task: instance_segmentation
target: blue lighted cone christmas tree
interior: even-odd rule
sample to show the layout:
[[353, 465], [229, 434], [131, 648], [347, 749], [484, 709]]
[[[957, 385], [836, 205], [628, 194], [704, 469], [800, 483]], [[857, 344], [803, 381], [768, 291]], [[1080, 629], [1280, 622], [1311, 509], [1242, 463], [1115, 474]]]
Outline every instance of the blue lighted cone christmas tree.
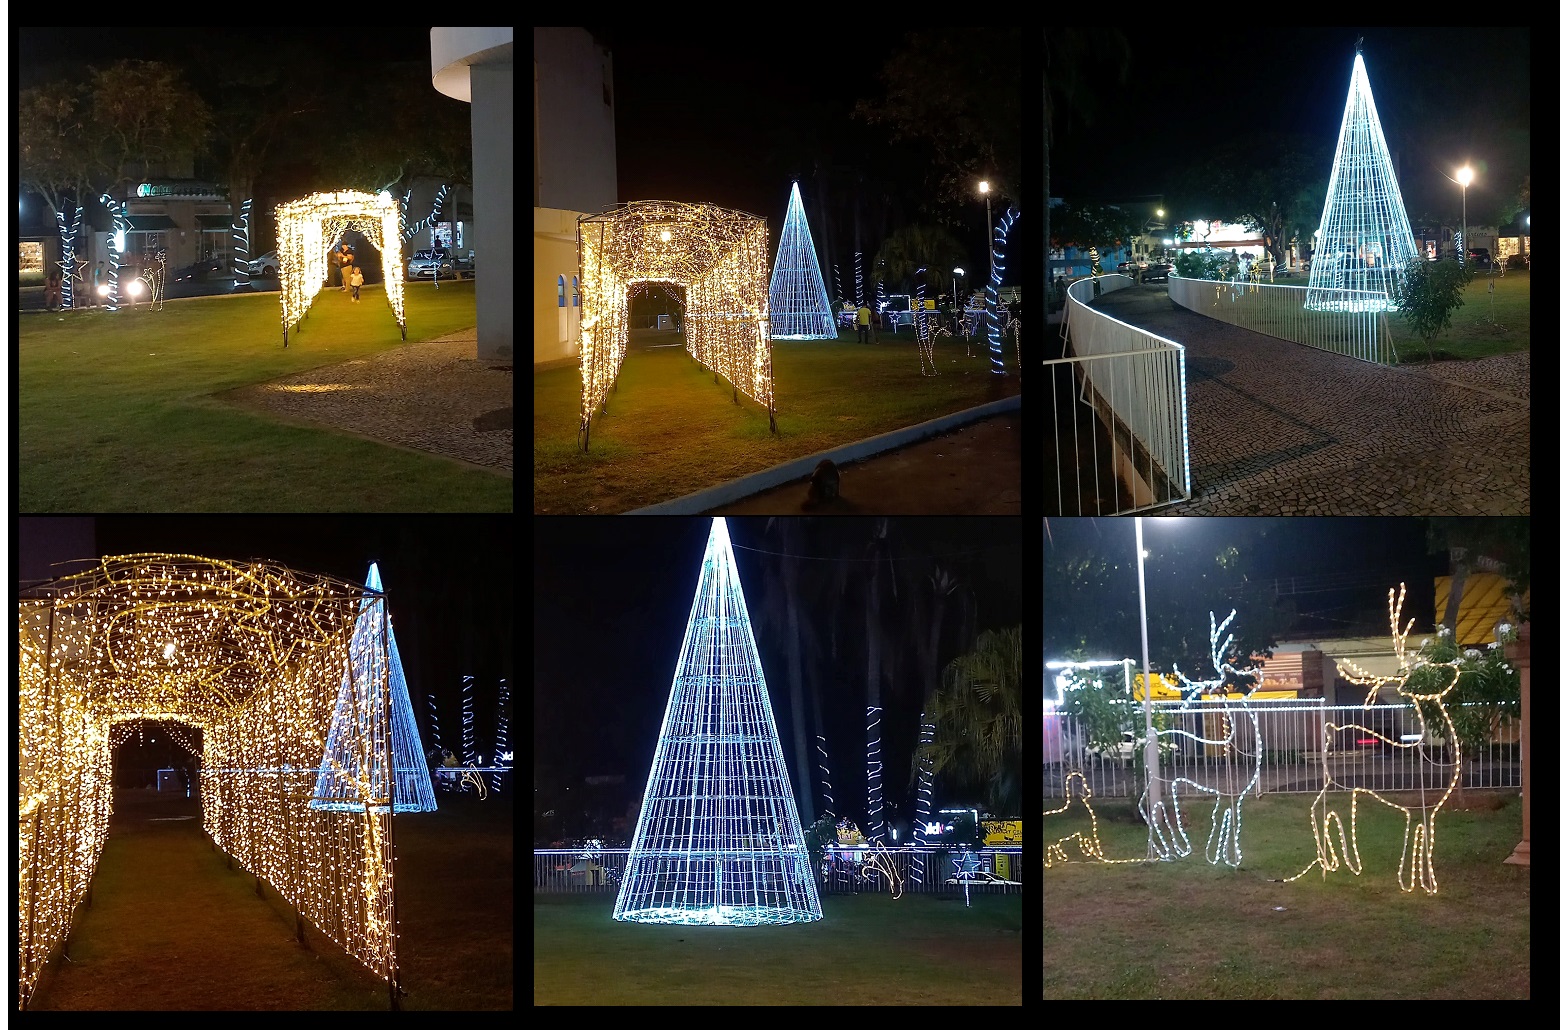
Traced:
[[715, 925], [762, 925], [821, 920], [821, 907], [724, 519], [714, 518], [696, 593], [613, 918], [639, 922]]
[[837, 339], [837, 330], [797, 184], [794, 182], [771, 279], [770, 292], [771, 337], [779, 339]]
[[1361, 56], [1357, 49], [1350, 86], [1306, 296], [1306, 308], [1336, 311], [1396, 310], [1402, 276], [1409, 265], [1419, 258]]
[[[310, 808], [319, 810], [365, 812], [364, 794], [372, 798], [388, 798], [391, 784], [386, 774], [382, 745], [387, 731], [395, 770], [393, 804], [394, 812], [435, 811], [437, 806], [385, 600], [378, 565], [370, 564], [367, 587], [352, 634], [349, 667], [345, 670]], [[365, 756], [350, 742], [367, 742], [373, 755]], [[388, 713], [382, 678], [388, 673]], [[384, 812], [384, 804], [374, 805], [375, 812]]]

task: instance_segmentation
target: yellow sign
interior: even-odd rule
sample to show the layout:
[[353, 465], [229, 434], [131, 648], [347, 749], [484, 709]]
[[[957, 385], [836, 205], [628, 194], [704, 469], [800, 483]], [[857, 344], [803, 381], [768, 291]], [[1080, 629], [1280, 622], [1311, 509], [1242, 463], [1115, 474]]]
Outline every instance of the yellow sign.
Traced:
[[[1179, 700], [1182, 695], [1180, 689], [1171, 685], [1179, 682], [1173, 676], [1163, 677], [1157, 673], [1153, 673], [1149, 676], [1152, 689], [1152, 700]], [[1137, 673], [1134, 677], [1133, 696], [1135, 700], [1141, 701], [1143, 697], [1143, 676]]]
[[1020, 820], [1005, 820], [1001, 821], [985, 821], [981, 823], [984, 833], [984, 842], [985, 846], [1022, 843]]

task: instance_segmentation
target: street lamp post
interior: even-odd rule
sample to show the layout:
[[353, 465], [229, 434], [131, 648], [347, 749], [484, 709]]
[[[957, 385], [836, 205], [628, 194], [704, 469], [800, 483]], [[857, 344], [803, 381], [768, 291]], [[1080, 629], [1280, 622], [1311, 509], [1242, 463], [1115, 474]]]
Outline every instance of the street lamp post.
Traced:
[[[953, 280], [953, 303], [954, 315], [957, 320], [959, 310], [957, 302], [957, 282], [955, 277]], [[958, 266], [953, 269], [953, 277], [964, 275], [964, 270]]]
[[[989, 282], [994, 282], [995, 278], [994, 239], [992, 232], [992, 222], [990, 202], [990, 194], [991, 188], [988, 181], [983, 180], [978, 183], [978, 190], [986, 199], [988, 230]], [[994, 318], [994, 313], [990, 310], [993, 304], [988, 300], [985, 313], [988, 322]]]
[[1465, 264], [1465, 256], [1467, 248], [1466, 227], [1466, 189], [1473, 176], [1471, 168], [1466, 165], [1457, 172], [1457, 180], [1462, 186], [1463, 211], [1461, 245], [1459, 249], [1459, 265]]
[[1144, 696], [1143, 704], [1146, 729], [1145, 770], [1149, 799], [1147, 813], [1149, 824], [1149, 844], [1152, 849], [1155, 816], [1160, 806], [1160, 791], [1158, 775], [1158, 759], [1157, 736], [1152, 717], [1150, 668], [1148, 658], [1143, 538], [1142, 533], [1142, 516], [1136, 516], [1135, 523], [1140, 604], [1141, 641], [1143, 658]]

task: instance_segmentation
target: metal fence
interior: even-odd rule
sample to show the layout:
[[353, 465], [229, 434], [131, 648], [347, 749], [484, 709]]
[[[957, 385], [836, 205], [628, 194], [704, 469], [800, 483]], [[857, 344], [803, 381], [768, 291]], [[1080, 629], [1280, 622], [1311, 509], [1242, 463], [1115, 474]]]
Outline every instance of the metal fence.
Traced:
[[1044, 361], [1051, 381], [1053, 446], [1044, 456], [1042, 513], [1061, 515], [1122, 514], [1190, 499], [1191, 485], [1188, 444], [1184, 349], [1180, 344], [1132, 326], [1089, 307], [1085, 300], [1132, 284], [1126, 276], [1110, 275], [1077, 281], [1069, 287], [1060, 330], [1069, 356]]
[[[533, 893], [586, 893], [617, 894], [627, 862], [628, 848], [574, 849], [534, 849]], [[951, 851], [945, 848], [897, 847], [871, 850], [880, 862], [890, 863], [904, 892], [921, 893], [963, 892], [964, 888]], [[892, 892], [892, 878], [867, 861], [869, 854], [866, 848], [842, 847], [828, 849], [818, 872], [818, 888], [823, 893]], [[1021, 892], [1022, 849], [1018, 847], [991, 847], [973, 851], [979, 860], [977, 870], [963, 876], [971, 881], [972, 888], [984, 892]]]
[[1170, 300], [1194, 312], [1246, 329], [1315, 348], [1381, 364], [1392, 364], [1396, 359], [1387, 322], [1386, 293], [1268, 283], [1190, 279], [1172, 275], [1168, 279]]
[[[1221, 702], [1154, 702], [1153, 713], [1170, 719], [1171, 732], [1159, 731], [1159, 756], [1168, 776], [1185, 776], [1236, 794], [1249, 783], [1254, 793], [1317, 792], [1322, 788], [1323, 734], [1328, 723], [1345, 728], [1334, 731], [1328, 763], [1335, 784], [1379, 790], [1440, 789], [1451, 783], [1456, 771], [1447, 742], [1426, 733], [1418, 712], [1410, 704], [1340, 706], [1298, 699], [1228, 704]], [[1075, 768], [1086, 773], [1093, 796], [1137, 798], [1144, 789], [1133, 742], [1143, 729], [1142, 704], [1123, 702], [1123, 742], [1110, 749], [1089, 748], [1071, 715], [1046, 710], [1043, 717], [1043, 797], [1063, 797], [1066, 774]], [[1463, 745], [1460, 786], [1468, 790], [1521, 787], [1520, 724], [1514, 716], [1502, 722], [1489, 743], [1476, 749]], [[1395, 747], [1351, 726], [1362, 726], [1398, 743], [1420, 743], [1419, 747]], [[1255, 759], [1258, 732], [1263, 745], [1260, 768]], [[1203, 743], [1192, 737], [1221, 741], [1229, 743]]]

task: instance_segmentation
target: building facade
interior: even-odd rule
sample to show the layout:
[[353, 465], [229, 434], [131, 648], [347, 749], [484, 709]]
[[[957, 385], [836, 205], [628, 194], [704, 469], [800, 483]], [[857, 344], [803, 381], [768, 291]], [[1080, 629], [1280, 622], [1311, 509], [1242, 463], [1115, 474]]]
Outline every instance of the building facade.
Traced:
[[615, 108], [611, 53], [584, 28], [534, 28], [533, 69], [533, 275], [534, 365], [540, 366], [579, 358], [579, 304], [577, 218], [608, 210], [618, 204], [615, 143]]
[[444, 94], [471, 104], [473, 213], [480, 212], [473, 224], [469, 249], [479, 255], [480, 266], [475, 280], [477, 300], [477, 359], [493, 364], [507, 364], [513, 362], [513, 249], [509, 229], [513, 224], [513, 27], [434, 27], [429, 31], [433, 86]]

